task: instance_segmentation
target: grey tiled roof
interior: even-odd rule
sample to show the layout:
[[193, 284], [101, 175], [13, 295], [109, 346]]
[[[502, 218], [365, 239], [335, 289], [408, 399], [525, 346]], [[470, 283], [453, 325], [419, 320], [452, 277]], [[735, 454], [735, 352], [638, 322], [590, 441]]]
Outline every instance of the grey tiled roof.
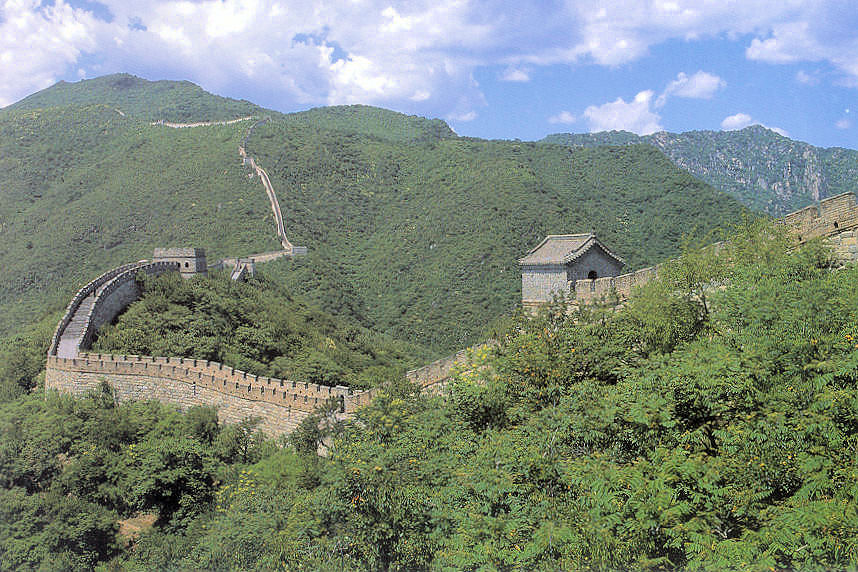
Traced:
[[573, 261], [596, 244], [609, 256], [622, 264], [623, 260], [612, 252], [599, 241], [593, 233], [583, 234], [548, 235], [540, 244], [519, 260], [519, 265], [532, 265], [563, 264]]

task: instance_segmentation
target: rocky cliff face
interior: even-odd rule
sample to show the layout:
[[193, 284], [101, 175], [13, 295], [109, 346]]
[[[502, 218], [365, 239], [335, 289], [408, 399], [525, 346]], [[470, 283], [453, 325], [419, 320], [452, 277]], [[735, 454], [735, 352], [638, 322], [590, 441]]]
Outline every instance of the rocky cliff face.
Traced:
[[577, 146], [622, 145], [636, 143], [646, 143], [656, 146], [678, 166], [704, 181], [732, 195], [751, 208], [776, 216], [798, 209], [821, 199], [858, 188], [858, 151], [840, 148], [820, 148], [784, 137], [762, 126], [752, 126], [738, 131], [693, 131], [679, 134], [663, 132], [641, 137], [627, 132], [612, 132], [588, 134], [557, 134], [546, 137], [543, 141]]

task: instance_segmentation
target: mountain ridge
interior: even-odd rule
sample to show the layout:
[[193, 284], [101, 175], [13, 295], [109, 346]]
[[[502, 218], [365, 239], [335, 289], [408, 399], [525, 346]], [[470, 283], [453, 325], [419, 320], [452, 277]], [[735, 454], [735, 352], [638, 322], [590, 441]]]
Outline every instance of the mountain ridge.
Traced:
[[586, 134], [558, 133], [546, 136], [541, 142], [575, 146], [624, 145], [639, 143], [651, 144], [663, 152], [675, 164], [693, 175], [735, 197], [748, 206], [774, 216], [781, 216], [819, 200], [858, 188], [858, 151], [839, 147], [822, 148], [791, 139], [761, 125], [753, 125], [740, 130], [728, 131], [701, 130], [676, 133], [663, 131], [643, 136], [624, 131], [599, 132]]

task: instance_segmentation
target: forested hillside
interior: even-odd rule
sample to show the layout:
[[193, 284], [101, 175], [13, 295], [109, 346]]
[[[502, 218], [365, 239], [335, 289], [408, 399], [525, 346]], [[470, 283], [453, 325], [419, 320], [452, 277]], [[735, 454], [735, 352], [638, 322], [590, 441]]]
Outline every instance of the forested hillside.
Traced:
[[64, 308], [74, 290], [111, 267], [151, 256], [154, 246], [191, 245], [204, 246], [212, 258], [272, 250], [278, 247], [269, 203], [259, 182], [248, 178], [236, 152], [247, 125], [212, 126], [193, 130], [177, 130], [148, 124], [104, 105], [85, 105], [32, 110], [2, 110], [0, 116], [0, 265], [4, 270], [0, 283], [0, 332], [9, 333], [50, 308]]
[[[656, 263], [676, 253], [684, 235], [699, 237], [741, 216], [740, 204], [674, 167], [658, 152], [647, 146], [575, 150], [564, 146], [458, 138], [444, 123], [364, 106], [317, 109], [291, 115], [267, 114], [271, 120], [256, 127], [246, 146], [268, 172], [278, 195], [291, 242], [310, 247], [310, 256], [293, 262], [273, 261], [265, 271], [331, 312], [354, 317], [366, 327], [432, 347], [438, 353], [456, 349], [478, 338], [488, 322], [513, 310], [520, 297], [517, 259], [546, 234], [594, 230], [633, 267]], [[272, 215], [262, 186], [239, 161], [238, 147], [251, 123], [181, 129], [149, 124], [155, 119], [196, 121], [231, 118], [258, 111], [243, 103], [212, 96], [187, 83], [150, 82], [129, 76], [112, 76], [73, 84], [59, 84], [0, 112], [0, 266], [0, 333], [9, 333], [48, 311], [62, 309], [76, 288], [110, 267], [151, 256], [153, 246], [199, 246], [207, 249], [210, 260], [277, 249]]]
[[[723, 251], [689, 250], [618, 313], [595, 308], [567, 317], [562, 310], [499, 325], [498, 347], [480, 352], [454, 378], [447, 398], [422, 395], [395, 383], [351, 423], [339, 424], [323, 410], [280, 444], [266, 441], [248, 423], [220, 427], [213, 410], [199, 407], [182, 414], [155, 403], [115, 404], [109, 389], [79, 400], [39, 393], [0, 403], [0, 569], [123, 570], [413, 570], [417, 569], [638, 570], [850, 570], [858, 566], [858, 493], [855, 470], [858, 418], [858, 269], [837, 269], [820, 242], [794, 250], [776, 227], [752, 226], [738, 231]], [[322, 439], [328, 444], [326, 457], [316, 455]], [[3, 369], [0, 389], [13, 382]]]
[[428, 361], [426, 350], [415, 345], [396, 341], [362, 327], [347, 315], [332, 316], [292, 295], [285, 286], [267, 278], [261, 271], [246, 282], [232, 282], [226, 272], [213, 272], [211, 276], [185, 280], [175, 273], [143, 280], [141, 299], [131, 304], [115, 323], [103, 327], [93, 345], [93, 351], [101, 353], [188, 357], [219, 362], [252, 374], [331, 386], [344, 385], [357, 389], [373, 387], [391, 379], [405, 378], [405, 371]]
[[306, 130], [284, 118], [257, 127], [247, 149], [267, 169], [286, 212], [287, 225], [298, 244], [308, 245], [311, 255], [297, 263], [282, 263], [284, 281], [335, 311], [346, 309], [381, 331], [449, 350], [472, 342], [488, 320], [513, 310], [520, 299], [520, 273], [516, 260], [549, 233], [594, 231], [633, 267], [651, 264], [674, 255], [684, 236], [700, 237], [742, 216], [741, 205], [672, 166], [662, 154], [648, 146], [571, 150], [562, 146], [452, 138], [422, 140], [406, 146], [368, 135], [346, 134], [338, 130]]
[[678, 166], [711, 185], [730, 194], [752, 209], [778, 216], [797, 210], [817, 200], [858, 189], [858, 151], [841, 148], [820, 148], [790, 139], [759, 125], [755, 125], [736, 131], [692, 131], [679, 134], [660, 132], [645, 136], [619, 131], [584, 134], [559, 133], [547, 136], [542, 142], [588, 147], [607, 145], [650, 144], [660, 149]]

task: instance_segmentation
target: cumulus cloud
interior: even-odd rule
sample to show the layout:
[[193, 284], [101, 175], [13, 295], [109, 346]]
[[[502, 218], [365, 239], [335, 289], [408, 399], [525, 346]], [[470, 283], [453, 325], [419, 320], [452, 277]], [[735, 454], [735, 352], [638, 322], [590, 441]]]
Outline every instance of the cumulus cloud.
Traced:
[[33, 92], [52, 85], [59, 76], [69, 69], [73, 69], [81, 53], [96, 49], [99, 26], [98, 21], [89, 12], [74, 8], [61, 0], [45, 6], [34, 0], [7, 0], [0, 5], [0, 76], [4, 79], [0, 84], [0, 107], [7, 105]]
[[742, 112], [724, 118], [721, 123], [721, 128], [724, 130], [737, 130], [752, 125], [754, 122], [752, 116]]
[[574, 123], [577, 119], [571, 112], [564, 110], [556, 114], [549, 117], [548, 122], [552, 124], [570, 124]]
[[470, 111], [453, 113], [448, 115], [446, 119], [450, 121], [461, 122], [468, 122], [472, 121], [477, 118], [477, 113], [472, 110]]
[[739, 130], [752, 125], [759, 125], [777, 133], [785, 137], [789, 136], [786, 130], [776, 127], [772, 127], [761, 123], [753, 119], [750, 115], [741, 112], [727, 117], [722, 120], [721, 125], [722, 130], [730, 131], [731, 130]]
[[795, 79], [800, 83], [806, 85], [816, 85], [818, 82], [818, 76], [814, 75], [808, 73], [803, 70], [799, 70], [796, 74]]
[[587, 121], [590, 132], [617, 130], [626, 130], [642, 135], [647, 135], [662, 130], [660, 123], [660, 116], [652, 110], [654, 93], [651, 89], [638, 93], [632, 101], [626, 102], [622, 98], [597, 106], [590, 106], [585, 109], [583, 116]]
[[[102, 0], [81, 6], [105, 5], [111, 17], [101, 17], [88, 8], [74, 8], [65, 0], [0, 0], [0, 103], [7, 103], [84, 67], [81, 54], [95, 54], [84, 63], [89, 76], [121, 70], [159, 77], [183, 77], [224, 93], [242, 94], [246, 83], [253, 82], [256, 92], [271, 93], [269, 104], [377, 103], [442, 115], [466, 113], [484, 104], [480, 87], [471, 79], [482, 66], [502, 66], [501, 80], [528, 81], [534, 67], [552, 64], [618, 66], [645, 56], [652, 47], [674, 39], [691, 42], [707, 38], [732, 38], [745, 44], [747, 58], [763, 62], [825, 62], [840, 72], [841, 78], [858, 86], [858, 13], [848, 0], [747, 0], [743, 2], [657, 1], [607, 0], [598, 3], [576, 0], [559, 3], [525, 3], [511, 11], [506, 1], [464, 2], [460, 0], [327, 0], [194, 0]], [[667, 87], [664, 97], [710, 97], [724, 86], [721, 79], [704, 71], [680, 76]]]
[[673, 96], [696, 99], [711, 99], [717, 91], [726, 87], [726, 82], [718, 76], [704, 71], [699, 71], [690, 76], [681, 71], [677, 76], [677, 78], [669, 83], [656, 103], [663, 105], [668, 97]]

